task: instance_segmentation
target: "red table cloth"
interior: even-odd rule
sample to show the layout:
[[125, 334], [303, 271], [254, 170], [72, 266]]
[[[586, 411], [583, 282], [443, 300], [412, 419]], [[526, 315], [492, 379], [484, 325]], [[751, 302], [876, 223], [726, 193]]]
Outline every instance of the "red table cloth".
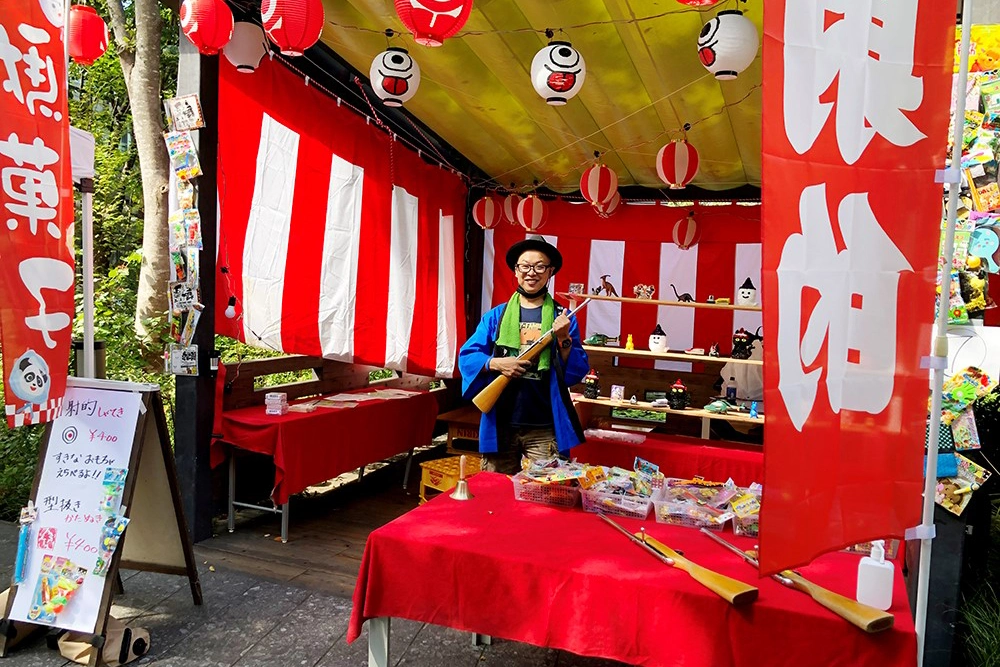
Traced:
[[691, 437], [647, 434], [644, 443], [630, 443], [592, 438], [571, 450], [571, 456], [582, 462], [633, 469], [634, 457], [639, 456], [660, 466], [660, 470], [668, 477], [689, 478], [699, 475], [708, 480], [725, 482], [730, 477], [739, 485], [748, 486], [754, 482], [763, 483], [763, 447], [732, 442], [722, 446], [707, 445], [705, 440]]
[[[644, 525], [648, 533], [701, 565], [760, 587], [758, 601], [736, 609], [680, 571], [669, 568], [592, 515], [578, 509], [561, 509], [514, 500], [508, 477], [484, 471], [469, 480], [473, 501], [454, 501], [444, 493], [369, 535], [353, 600], [348, 642], [359, 637], [364, 620], [377, 617], [405, 618], [638, 665], [710, 667], [762, 667], [833, 665], [857, 667], [915, 666], [916, 641], [902, 576], [897, 573], [894, 599], [895, 629], [869, 636], [799, 593], [768, 579], [758, 580], [753, 568], [694, 529], [619, 518], [618, 522], [632, 533]], [[832, 552], [800, 571], [813, 582], [850, 597], [854, 592], [859, 555]], [[727, 532], [722, 535], [745, 549], [754, 544]]]
[[223, 412], [222, 438], [212, 443], [211, 463], [214, 467], [226, 460], [225, 444], [272, 457], [276, 470], [272, 500], [279, 505], [287, 502], [288, 497], [308, 487], [364, 465], [385, 459], [431, 442], [439, 404], [432, 393], [415, 391], [409, 398], [368, 400], [349, 408], [318, 408], [312, 413], [289, 412], [285, 415], [266, 415], [264, 405]]

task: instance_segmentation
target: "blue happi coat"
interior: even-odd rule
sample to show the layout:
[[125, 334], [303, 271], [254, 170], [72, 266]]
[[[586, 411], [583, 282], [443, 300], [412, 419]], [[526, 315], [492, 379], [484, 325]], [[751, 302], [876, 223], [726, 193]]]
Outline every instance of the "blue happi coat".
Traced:
[[[589, 369], [588, 357], [582, 346], [578, 325], [575, 317], [571, 316], [570, 334], [573, 342], [567, 358], [564, 362], [559, 350], [554, 341], [551, 348], [552, 368], [548, 375], [550, 384], [550, 400], [553, 412], [554, 431], [560, 453], [566, 455], [571, 448], [583, 442], [583, 434], [569, 395], [568, 388], [582, 381]], [[487, 365], [493, 354], [506, 304], [494, 308], [485, 314], [475, 332], [460, 349], [459, 367], [463, 383], [463, 398], [470, 401], [500, 373], [488, 370]], [[498, 448], [496, 413], [494, 409], [482, 415], [479, 434], [479, 451], [483, 453], [495, 453]], [[557, 314], [563, 309], [557, 304]]]

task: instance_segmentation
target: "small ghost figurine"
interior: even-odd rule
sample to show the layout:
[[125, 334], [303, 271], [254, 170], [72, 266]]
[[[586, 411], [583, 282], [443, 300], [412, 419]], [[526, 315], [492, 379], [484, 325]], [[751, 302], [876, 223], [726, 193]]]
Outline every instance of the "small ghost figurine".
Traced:
[[743, 306], [753, 306], [757, 305], [757, 291], [750, 278], [748, 277], [737, 291], [736, 304]]
[[630, 351], [635, 349], [633, 341], [632, 334], [628, 334], [626, 343], [625, 348], [626, 350]]

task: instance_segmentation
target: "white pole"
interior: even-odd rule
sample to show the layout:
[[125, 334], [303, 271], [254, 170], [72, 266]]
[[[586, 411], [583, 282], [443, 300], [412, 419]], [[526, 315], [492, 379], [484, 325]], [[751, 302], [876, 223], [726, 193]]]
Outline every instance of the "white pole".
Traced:
[[82, 276], [83, 284], [83, 301], [84, 319], [83, 352], [84, 368], [82, 376], [93, 379], [96, 375], [95, 352], [94, 293], [93, 212], [93, 183], [90, 179], [86, 179], [82, 203], [82, 244], [83, 266]]
[[920, 550], [915, 621], [918, 649], [918, 667], [923, 667], [926, 632], [929, 581], [934, 520], [938, 454], [938, 437], [941, 425], [941, 410], [945, 363], [948, 353], [947, 318], [950, 307], [949, 299], [957, 210], [960, 191], [960, 171], [965, 112], [971, 25], [971, 0], [962, 0], [962, 34], [954, 122], [953, 148], [950, 170], [954, 178], [945, 180], [959, 180], [949, 185], [946, 232], [943, 253], [946, 260], [940, 273], [940, 293], [935, 337], [931, 355], [937, 361], [932, 372], [932, 393], [923, 502], [923, 519], [920, 528], [921, 545]]

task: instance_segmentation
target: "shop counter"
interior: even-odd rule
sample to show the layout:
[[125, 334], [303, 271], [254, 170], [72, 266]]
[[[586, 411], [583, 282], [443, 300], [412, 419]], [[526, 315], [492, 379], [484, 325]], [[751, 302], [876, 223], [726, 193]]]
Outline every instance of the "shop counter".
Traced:
[[[745, 607], [734, 608], [679, 570], [672, 569], [645, 552], [591, 513], [515, 501], [508, 476], [483, 472], [468, 480], [473, 500], [457, 501], [443, 494], [372, 533], [367, 541], [353, 602], [347, 641], [358, 638], [364, 622], [369, 620], [370, 666], [387, 665], [390, 618], [401, 618], [643, 666], [796, 667], [847, 665], [854, 667], [915, 666], [916, 638], [901, 574], [897, 572], [894, 599], [895, 628], [876, 635], [867, 634], [813, 602], [808, 596], [784, 587], [770, 578], [758, 579], [753, 568], [694, 529], [619, 518], [618, 522], [631, 532], [644, 526], [648, 534], [704, 566], [760, 587], [759, 600]], [[799, 571], [812, 581], [844, 595], [853, 596], [859, 556], [840, 552], [825, 555]], [[754, 546], [751, 540], [736, 537], [728, 530], [721, 535], [745, 549]]]

